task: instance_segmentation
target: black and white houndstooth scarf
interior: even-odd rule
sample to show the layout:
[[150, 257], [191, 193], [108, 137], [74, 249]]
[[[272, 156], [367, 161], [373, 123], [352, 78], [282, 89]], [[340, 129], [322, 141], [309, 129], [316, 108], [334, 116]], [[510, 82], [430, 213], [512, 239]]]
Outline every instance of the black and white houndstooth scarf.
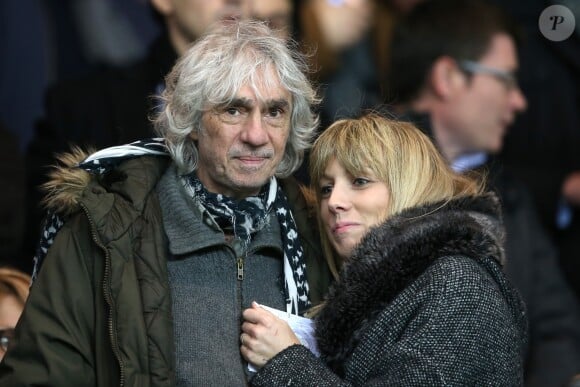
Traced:
[[[195, 172], [184, 178], [185, 186], [192, 195], [199, 199], [204, 207], [222, 227], [231, 227], [237, 237], [247, 246], [253, 233], [263, 227], [268, 214], [274, 210], [280, 224], [284, 255], [285, 292], [287, 299], [287, 312], [294, 314], [303, 314], [310, 306], [308, 295], [309, 292], [303, 250], [298, 237], [297, 228], [285, 194], [274, 177], [270, 181], [257, 196], [236, 202], [230, 198], [208, 192], [197, 178]], [[118, 165], [121, 161], [144, 155], [169, 156], [162, 138], [153, 138], [134, 142], [130, 144], [107, 148], [93, 154], [77, 165], [91, 174], [102, 174]], [[48, 215], [34, 261], [33, 279], [35, 278], [42, 261], [64, 221], [58, 214], [52, 213]]]

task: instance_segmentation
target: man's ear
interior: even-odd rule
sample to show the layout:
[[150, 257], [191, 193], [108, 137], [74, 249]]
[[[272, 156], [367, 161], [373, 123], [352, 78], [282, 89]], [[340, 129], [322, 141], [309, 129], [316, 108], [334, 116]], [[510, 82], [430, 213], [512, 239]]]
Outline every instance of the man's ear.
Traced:
[[172, 0], [150, 0], [152, 5], [161, 15], [166, 16], [170, 15], [172, 13], [174, 9]]
[[442, 56], [435, 61], [431, 69], [430, 75], [428, 79], [429, 85], [433, 93], [439, 98], [446, 99], [453, 95], [465, 82], [465, 77], [458, 67], [456, 62], [453, 58], [446, 56]]

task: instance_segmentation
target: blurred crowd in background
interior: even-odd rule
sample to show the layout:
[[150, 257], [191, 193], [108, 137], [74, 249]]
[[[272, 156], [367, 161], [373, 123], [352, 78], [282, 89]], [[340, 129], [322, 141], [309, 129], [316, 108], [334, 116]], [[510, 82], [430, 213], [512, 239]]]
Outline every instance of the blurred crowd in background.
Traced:
[[[356, 116], [367, 110], [388, 111], [400, 102], [389, 82], [393, 30], [420, 2], [440, 0], [70, 0], [3, 0], [0, 4], [0, 43], [4, 50], [0, 64], [0, 178], [2, 190], [0, 205], [0, 263], [30, 274], [43, 216], [39, 186], [45, 181], [49, 166], [56, 163], [54, 155], [75, 145], [97, 148], [125, 143], [154, 135], [148, 118], [157, 107], [153, 97], [163, 89], [163, 78], [180, 54], [215, 21], [224, 18], [252, 18], [265, 21], [299, 50], [307, 54], [312, 70], [311, 76], [323, 98], [320, 112], [322, 130], [337, 118]], [[505, 134], [503, 146], [497, 156], [498, 163], [523, 182], [530, 191], [537, 217], [557, 252], [557, 262], [562, 276], [579, 301], [580, 294], [580, 0], [488, 0], [500, 7], [518, 23], [523, 38], [518, 48], [519, 63], [518, 82], [527, 103]], [[541, 12], [553, 4], [567, 7], [576, 17], [575, 31], [563, 41], [552, 41], [541, 34], [538, 23]], [[307, 183], [306, 168], [301, 168], [296, 176]]]

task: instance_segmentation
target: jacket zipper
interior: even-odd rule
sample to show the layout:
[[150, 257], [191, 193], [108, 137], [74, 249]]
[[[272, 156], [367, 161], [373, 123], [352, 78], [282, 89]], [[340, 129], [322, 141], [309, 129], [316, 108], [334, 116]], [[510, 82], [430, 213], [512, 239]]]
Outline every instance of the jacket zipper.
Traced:
[[244, 261], [243, 257], [238, 257], [237, 260], [237, 278], [240, 282], [241, 281], [244, 279]]
[[84, 204], [80, 203], [80, 205], [88, 219], [91, 229], [92, 238], [96, 245], [104, 251], [105, 255], [105, 270], [102, 288], [109, 310], [108, 325], [108, 331], [113, 353], [118, 363], [120, 372], [120, 379], [119, 386], [123, 387], [125, 378], [124, 369], [124, 364], [121, 358], [117, 340], [114, 334], [113, 312], [113, 304], [112, 297], [107, 285], [108, 285], [110, 277], [110, 256], [106, 248], [100, 240], [95, 230], [96, 227], [88, 209]]
[[[238, 256], [236, 260], [237, 274], [237, 299], [240, 311], [243, 311], [242, 283], [244, 278], [244, 256]], [[249, 385], [246, 373], [243, 370], [242, 372], [244, 375], [244, 387]]]

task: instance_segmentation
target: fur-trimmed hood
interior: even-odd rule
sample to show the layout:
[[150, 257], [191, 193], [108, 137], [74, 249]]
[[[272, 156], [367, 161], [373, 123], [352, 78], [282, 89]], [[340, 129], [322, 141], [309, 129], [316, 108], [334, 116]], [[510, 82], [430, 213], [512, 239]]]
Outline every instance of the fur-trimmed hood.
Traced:
[[58, 155], [57, 158], [58, 163], [48, 174], [49, 180], [41, 187], [45, 193], [42, 203], [49, 212], [53, 212], [68, 215], [74, 212], [78, 209], [78, 201], [84, 189], [88, 186], [91, 176], [87, 171], [78, 167], [79, 163], [86, 159], [92, 151], [85, 151], [78, 147], [74, 147], [71, 152]]
[[[49, 181], [41, 187], [46, 191], [46, 196], [43, 202], [49, 212], [67, 216], [78, 209], [79, 199], [91, 180], [91, 175], [99, 176], [106, 185], [106, 179], [111, 183], [124, 177], [115, 175], [116, 167], [126, 160], [141, 156], [152, 155], [170, 158], [163, 138], [148, 138], [127, 144], [106, 148], [96, 152], [92, 149], [85, 151], [78, 147], [73, 147], [71, 152], [62, 154], [56, 158], [59, 163], [49, 175]], [[130, 191], [124, 193], [130, 195]]]
[[504, 262], [503, 244], [504, 234], [499, 200], [492, 193], [476, 197], [465, 197], [406, 210], [371, 230], [363, 239], [341, 271], [339, 281], [330, 289], [326, 304], [318, 316], [316, 335], [319, 347], [329, 365], [342, 364], [355, 347], [360, 335], [371, 322], [376, 313], [382, 310], [405, 288], [439, 258], [447, 256], [466, 256], [475, 260], [492, 259], [500, 264]]
[[[148, 195], [167, 166], [170, 159], [162, 141], [158, 139], [147, 139], [128, 144], [104, 149], [97, 152], [85, 151], [78, 147], [73, 147], [71, 152], [57, 156], [57, 163], [48, 175], [49, 180], [42, 187], [45, 193], [42, 203], [46, 210], [46, 216], [34, 260], [33, 279], [34, 279], [55, 237], [67, 219], [80, 210], [81, 206], [88, 210], [87, 205], [104, 217], [115, 201], [111, 195], [107, 201], [94, 200], [98, 197], [105, 198], [99, 194], [107, 192], [116, 194], [125, 199], [127, 211], [131, 207], [135, 214], [140, 212]], [[163, 161], [155, 161], [150, 157], [138, 157], [149, 155], [162, 156]], [[118, 233], [123, 227], [116, 227]], [[119, 236], [108, 235], [113, 239]]]

